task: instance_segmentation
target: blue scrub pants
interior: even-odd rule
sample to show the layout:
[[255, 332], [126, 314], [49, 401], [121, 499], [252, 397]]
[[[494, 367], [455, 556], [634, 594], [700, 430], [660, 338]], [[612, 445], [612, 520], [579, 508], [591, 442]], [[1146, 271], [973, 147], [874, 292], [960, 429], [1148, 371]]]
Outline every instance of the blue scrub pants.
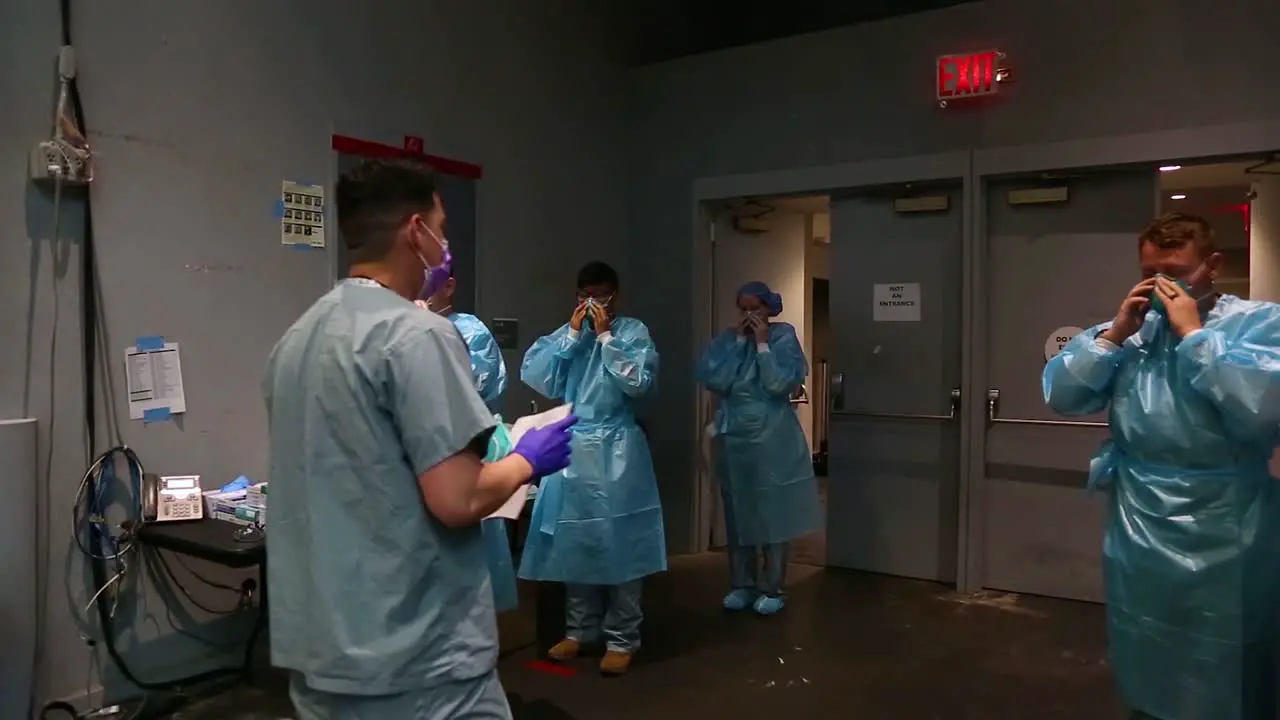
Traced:
[[732, 497], [725, 482], [721, 481], [720, 485], [728, 548], [728, 557], [732, 589], [760, 592], [772, 597], [778, 597], [782, 595], [786, 575], [789, 544], [784, 542], [757, 546], [740, 544]]
[[607, 650], [632, 654], [640, 648], [640, 628], [643, 618], [641, 603], [643, 579], [639, 578], [619, 585], [608, 586], [571, 584], [566, 584], [566, 637], [582, 644], [595, 644], [603, 633]]
[[300, 720], [512, 720], [512, 714], [496, 670], [474, 679], [446, 683], [422, 690], [388, 696], [361, 696], [326, 693], [309, 688], [300, 674], [293, 674], [290, 684], [290, 695]]
[[765, 545], [761, 547], [737, 545], [731, 534], [728, 549], [731, 583], [734, 590], [743, 589], [759, 592], [772, 597], [782, 596], [785, 581], [789, 544], [783, 543]]

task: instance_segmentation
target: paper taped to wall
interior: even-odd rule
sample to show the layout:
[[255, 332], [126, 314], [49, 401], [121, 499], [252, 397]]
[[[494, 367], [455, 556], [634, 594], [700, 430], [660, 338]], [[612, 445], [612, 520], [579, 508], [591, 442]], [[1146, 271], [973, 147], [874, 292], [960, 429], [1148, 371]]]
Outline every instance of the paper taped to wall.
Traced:
[[281, 241], [284, 246], [307, 246], [318, 248], [325, 248], [325, 189], [323, 185], [311, 185], [282, 181], [281, 199], [278, 204], [281, 226]]
[[[565, 404], [544, 412], [519, 418], [511, 427], [510, 436], [512, 444], [517, 444], [522, 436], [530, 430], [543, 427], [568, 417], [572, 408], [572, 404]], [[488, 517], [493, 518], [517, 519], [521, 513], [530, 495], [531, 485], [524, 485], [500, 508]]]
[[148, 423], [166, 420], [172, 415], [185, 412], [185, 396], [178, 343], [168, 342], [159, 337], [143, 337], [136, 340], [135, 345], [126, 348], [126, 381], [128, 397], [129, 416], [131, 420], [143, 420]]
[[919, 283], [892, 283], [890, 284], [874, 284], [873, 289], [873, 322], [921, 322], [921, 287]]

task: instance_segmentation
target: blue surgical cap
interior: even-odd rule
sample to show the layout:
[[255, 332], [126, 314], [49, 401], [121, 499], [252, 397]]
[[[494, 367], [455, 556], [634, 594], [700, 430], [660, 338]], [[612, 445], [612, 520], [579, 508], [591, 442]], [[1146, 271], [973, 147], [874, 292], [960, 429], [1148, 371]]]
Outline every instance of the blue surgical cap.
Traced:
[[775, 317], [781, 314], [783, 310], [783, 302], [780, 294], [772, 292], [766, 283], [758, 281], [753, 281], [745, 284], [739, 289], [738, 294], [752, 296], [761, 300], [767, 306], [769, 317]]

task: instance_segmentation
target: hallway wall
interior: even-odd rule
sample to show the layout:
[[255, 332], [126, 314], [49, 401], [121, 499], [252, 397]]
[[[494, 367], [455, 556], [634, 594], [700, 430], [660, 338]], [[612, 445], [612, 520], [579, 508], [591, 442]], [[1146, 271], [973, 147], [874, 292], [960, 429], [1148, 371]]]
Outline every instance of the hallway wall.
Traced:
[[[473, 3], [348, 3], [337, 0], [189, 3], [140, 0], [128, 4], [72, 2], [80, 79], [99, 174], [92, 193], [116, 420], [150, 471], [200, 474], [213, 486], [243, 474], [266, 480], [266, 427], [258, 385], [265, 357], [284, 329], [330, 284], [329, 253], [284, 249], [273, 210], [282, 179], [331, 183], [336, 161], [329, 144], [334, 131], [399, 146], [406, 133], [425, 137], [426, 151], [484, 165], [477, 210], [482, 317], [519, 317], [524, 345], [569, 317], [576, 266], [597, 256], [629, 272], [621, 249], [625, 183], [622, 149], [624, 70], [611, 59], [617, 29], [598, 5], [580, 0]], [[0, 418], [38, 417], [42, 450], [53, 443], [52, 465], [39, 473], [47, 484], [50, 586], [43, 666], [43, 698], [93, 693], [103, 667], [114, 695], [133, 693], [112, 672], [110, 662], [80, 639], [88, 586], [80, 555], [69, 543], [73, 497], [83, 468], [79, 253], [83, 205], [69, 196], [54, 243], [50, 196], [28, 187], [26, 161], [31, 145], [50, 134], [59, 31], [56, 1], [16, 0], [0, 8], [0, 262]], [[244, 619], [216, 623], [205, 613], [169, 619], [158, 596], [148, 590], [136, 606], [121, 608], [125, 657], [144, 679], [163, 680], [228, 662], [238, 648], [210, 646], [176, 634], [172, 622], [227, 645], [244, 636]], [[137, 336], [158, 334], [180, 342], [189, 411], [172, 422], [147, 427], [128, 421], [123, 405], [123, 348]], [[205, 590], [176, 569], [197, 597], [221, 609], [236, 598]], [[193, 565], [215, 579], [237, 583], [239, 575]], [[513, 382], [512, 403], [529, 399], [533, 392]]]

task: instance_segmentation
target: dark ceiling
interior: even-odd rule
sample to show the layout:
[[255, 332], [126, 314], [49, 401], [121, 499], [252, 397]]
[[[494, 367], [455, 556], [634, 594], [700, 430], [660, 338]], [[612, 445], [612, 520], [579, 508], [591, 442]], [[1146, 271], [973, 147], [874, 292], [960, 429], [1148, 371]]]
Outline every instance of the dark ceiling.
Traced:
[[682, 57], [834, 28], [957, 5], [976, 0], [628, 0], [625, 4], [626, 21], [631, 32], [632, 42], [628, 54], [631, 65], [644, 65]]

